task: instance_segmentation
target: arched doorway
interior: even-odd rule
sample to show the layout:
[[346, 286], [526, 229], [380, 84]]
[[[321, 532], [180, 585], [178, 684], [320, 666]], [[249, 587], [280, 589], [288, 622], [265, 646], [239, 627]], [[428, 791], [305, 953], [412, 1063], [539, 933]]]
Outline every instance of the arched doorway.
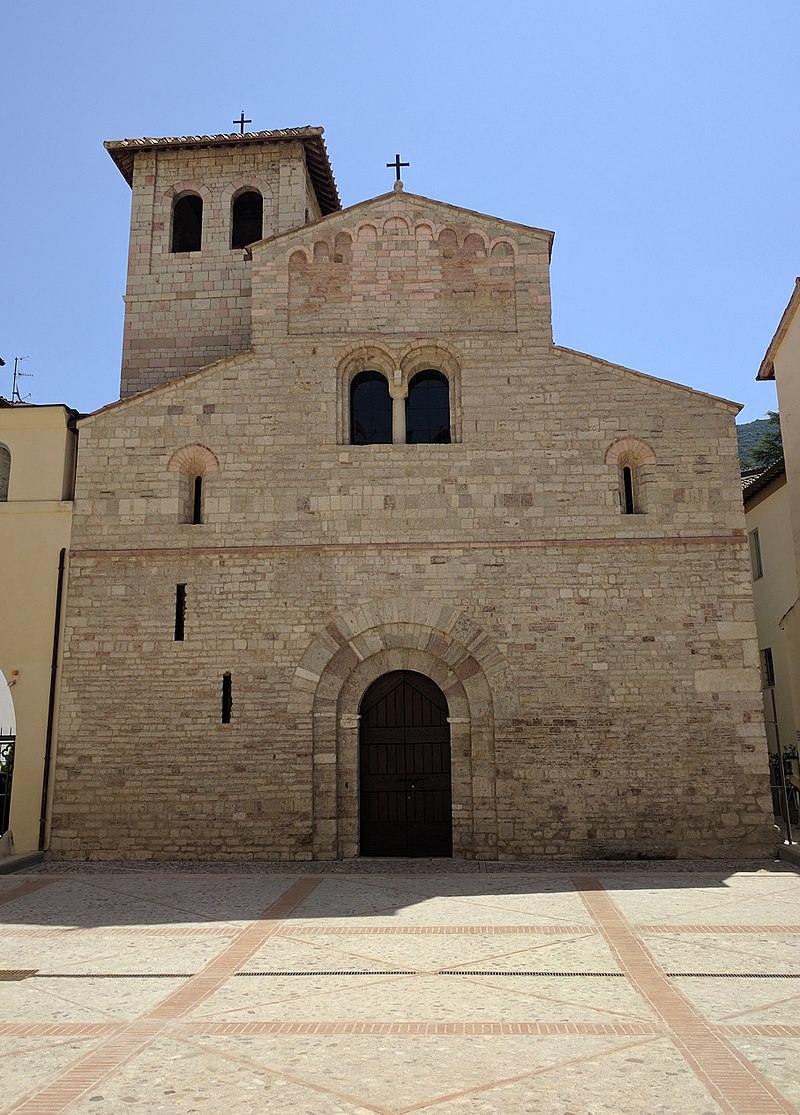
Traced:
[[450, 731], [447, 700], [439, 687], [429, 678], [417, 672], [402, 670], [385, 674], [369, 686], [361, 702], [359, 728], [360, 850], [361, 856], [403, 856], [416, 857], [452, 855], [452, 829]]
[[11, 690], [1, 670], [0, 672], [0, 837], [8, 830], [9, 824], [16, 729], [16, 721]]

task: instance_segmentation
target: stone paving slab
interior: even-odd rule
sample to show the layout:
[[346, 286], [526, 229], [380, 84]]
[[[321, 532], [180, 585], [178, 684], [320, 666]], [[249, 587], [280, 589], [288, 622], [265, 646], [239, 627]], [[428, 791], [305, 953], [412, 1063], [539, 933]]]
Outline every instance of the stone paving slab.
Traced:
[[102, 1039], [98, 1037], [0, 1037], [0, 1077], [2, 1081], [2, 1102], [8, 1111], [16, 1101], [46, 1085], [53, 1076], [73, 1062], [96, 1048]]
[[549, 971], [572, 970], [594, 972], [618, 971], [618, 965], [608, 945], [598, 936], [580, 930], [571, 934], [544, 934], [532, 932], [449, 934], [357, 934], [305, 937], [289, 932], [273, 939], [244, 966], [246, 971], [298, 969], [312, 971], [326, 970], [399, 969], [408, 968], [418, 971], [490, 968], [494, 970]]
[[800, 1034], [791, 1038], [783, 1037], [737, 1036], [734, 1040], [737, 1047], [746, 1058], [796, 1107], [800, 1107], [800, 1073], [797, 1068], [800, 1063]]
[[800, 960], [800, 936], [755, 930], [749, 934], [742, 934], [734, 941], [730, 934], [714, 933], [686, 933], [652, 934], [641, 928], [639, 936], [657, 962], [670, 973], [711, 972], [723, 975], [740, 975], [768, 973], [787, 975], [797, 973]]
[[87, 976], [82, 978], [56, 979], [45, 976], [21, 981], [0, 984], [0, 1011], [3, 1022], [88, 1022], [134, 1020], [150, 1007], [155, 1005], [171, 990], [176, 990], [184, 981], [180, 979], [143, 978], [137, 979], [97, 979]]
[[[754, 978], [725, 979], [696, 977], [690, 978], [677, 977], [672, 981], [687, 1000], [710, 1022], [753, 1025], [776, 1024], [792, 1025], [800, 1029], [800, 978], [790, 980]], [[800, 962], [795, 971], [800, 972]]]
[[798, 1113], [800, 1085], [800, 875], [782, 868], [713, 864], [613, 867], [523, 871], [428, 863], [424, 870], [401, 863], [320, 871], [297, 870], [177, 870], [174, 865], [127, 870], [47, 864], [0, 880], [0, 1111], [40, 1115], [59, 1112], [280, 1112], [286, 1115], [403, 1115], [418, 1111], [438, 1115], [766, 1115]]
[[217, 955], [225, 942], [224, 938], [143, 937], [84, 935], [67, 938], [63, 935], [43, 938], [9, 934], [3, 939], [1, 964], [3, 968], [37, 968], [40, 975], [56, 974], [77, 975], [89, 972], [104, 975], [114, 974], [161, 975], [177, 971], [192, 974]]

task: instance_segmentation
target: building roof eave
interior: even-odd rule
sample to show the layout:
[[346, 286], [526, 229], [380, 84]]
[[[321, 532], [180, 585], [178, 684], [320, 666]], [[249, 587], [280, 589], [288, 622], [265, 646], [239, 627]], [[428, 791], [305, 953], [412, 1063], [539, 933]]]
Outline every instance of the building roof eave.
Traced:
[[129, 185], [133, 184], [133, 171], [136, 154], [145, 151], [169, 149], [196, 149], [218, 147], [251, 146], [298, 142], [303, 145], [308, 170], [322, 213], [326, 215], [341, 209], [341, 203], [324, 140], [324, 128], [315, 126], [255, 132], [174, 137], [149, 137], [105, 141], [104, 146]]
[[765, 489], [776, 480], [785, 475], [786, 471], [784, 457], [780, 458], [754, 475], [742, 479], [742, 494], [745, 508]]
[[795, 287], [783, 313], [775, 333], [762, 360], [757, 373], [756, 380], [775, 380], [774, 360], [780, 346], [791, 324], [800, 301], [800, 276], [795, 281]]

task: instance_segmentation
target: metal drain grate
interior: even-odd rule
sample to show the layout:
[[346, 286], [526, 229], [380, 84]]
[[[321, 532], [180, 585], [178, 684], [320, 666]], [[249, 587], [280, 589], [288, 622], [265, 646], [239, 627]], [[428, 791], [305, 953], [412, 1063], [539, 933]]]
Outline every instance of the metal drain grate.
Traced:
[[[240, 978], [313, 977], [455, 976], [538, 978], [625, 978], [625, 973], [618, 971], [505, 970], [481, 969], [458, 969], [426, 970], [406, 969], [342, 970], [312, 970], [306, 971], [286, 970], [240, 971], [231, 974]], [[100, 972], [49, 972], [32, 969], [0, 969], [0, 982], [12, 982], [30, 979], [158, 979], [191, 979], [199, 973], [194, 972]], [[800, 973], [664, 972], [668, 978], [761, 979], [800, 979]]]
[[624, 973], [619, 971], [569, 971], [535, 970], [530, 971], [520, 970], [442, 970], [435, 974], [442, 975], [508, 977], [572, 977], [583, 978], [606, 977], [624, 978]]
[[326, 976], [376, 976], [434, 974], [404, 969], [402, 970], [317, 970], [301, 971], [285, 970], [263, 971], [242, 971], [234, 973], [235, 977], [303, 977]]
[[426, 970], [335, 970], [301, 971], [282, 970], [268, 971], [248, 971], [233, 973], [239, 977], [266, 977], [335, 976], [377, 976], [398, 975], [421, 976], [492, 976], [541, 977], [545, 976], [562, 977], [622, 977], [624, 973], [617, 971], [612, 972], [544, 971], [496, 970]]
[[718, 972], [665, 972], [669, 978], [722, 978], [741, 979], [745, 978], [768, 979], [800, 979], [800, 973], [776, 973], [752, 972], [740, 973]]

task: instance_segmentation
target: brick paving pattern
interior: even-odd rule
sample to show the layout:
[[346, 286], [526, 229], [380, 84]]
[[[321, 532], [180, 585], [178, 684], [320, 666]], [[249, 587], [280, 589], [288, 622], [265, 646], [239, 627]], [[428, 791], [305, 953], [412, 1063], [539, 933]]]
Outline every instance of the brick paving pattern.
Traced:
[[74, 873], [15, 877], [0, 892], [3, 945], [0, 980], [0, 1111], [42, 1115], [58, 1112], [273, 1112], [321, 1115], [402, 1115], [421, 1110], [436, 1115], [671, 1115], [790, 1115], [800, 1103], [800, 878], [789, 870], [625, 869], [580, 874], [503, 872], [375, 873], [354, 867], [350, 874]]

